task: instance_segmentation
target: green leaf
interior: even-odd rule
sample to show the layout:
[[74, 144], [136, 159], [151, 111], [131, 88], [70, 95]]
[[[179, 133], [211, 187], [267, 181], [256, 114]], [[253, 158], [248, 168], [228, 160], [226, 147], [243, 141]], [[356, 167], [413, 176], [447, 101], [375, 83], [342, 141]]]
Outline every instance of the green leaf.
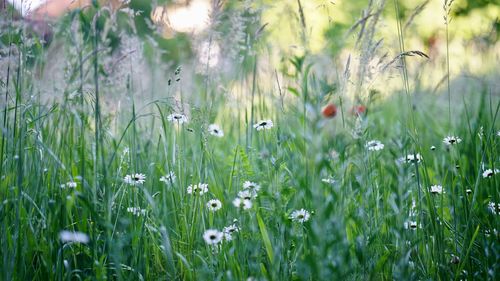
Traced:
[[257, 212], [256, 216], [259, 227], [264, 245], [265, 245], [266, 252], [268, 256], [269, 262], [270, 260], [271, 266], [274, 262], [274, 256], [272, 247], [268, 232], [263, 220], [262, 219], [259, 212]]

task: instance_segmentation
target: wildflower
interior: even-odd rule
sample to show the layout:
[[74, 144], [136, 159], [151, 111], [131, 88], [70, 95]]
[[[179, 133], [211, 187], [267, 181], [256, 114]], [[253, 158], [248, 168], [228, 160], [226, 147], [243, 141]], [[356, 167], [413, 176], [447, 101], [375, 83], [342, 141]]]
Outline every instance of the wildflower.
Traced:
[[247, 210], [251, 208], [252, 208], [252, 204], [251, 200], [247, 199], [242, 199], [244, 198], [236, 197], [232, 202], [235, 207], [240, 208], [244, 208], [242, 209]]
[[340, 155], [336, 150], [332, 150], [330, 151], [328, 157], [329, 155], [330, 160], [337, 160], [340, 156]]
[[160, 181], [166, 183], [173, 183], [175, 181], [176, 177], [175, 173], [172, 171], [170, 171], [170, 172], [160, 178]]
[[451, 264], [455, 264], [455, 265], [460, 263], [460, 258], [457, 256], [452, 254], [451, 257], [450, 262]]
[[257, 192], [261, 189], [260, 185], [254, 182], [246, 181], [245, 181], [243, 185], [243, 188], [246, 189], [251, 190]]
[[500, 205], [499, 203], [491, 202], [489, 203], [488, 204], [488, 208], [490, 211], [491, 212], [496, 215], [499, 214], [500, 214]]
[[233, 224], [229, 226], [223, 228], [224, 239], [228, 241], [231, 241], [233, 239], [232, 236], [235, 232], [239, 232], [239, 230], [238, 226], [235, 225], [237, 224]]
[[327, 184], [331, 184], [332, 185], [336, 182], [334, 178], [331, 176], [327, 177], [329, 178], [323, 178], [322, 181], [323, 182]]
[[460, 143], [462, 141], [459, 137], [453, 136], [448, 136], [443, 139], [443, 143], [447, 145], [452, 145]]
[[435, 146], [431, 146], [430, 149], [434, 151], [436, 148]]
[[144, 184], [146, 177], [144, 174], [140, 173], [135, 173], [128, 175], [127, 174], [124, 178], [124, 182], [127, 184], [132, 185], [140, 185]]
[[77, 187], [77, 183], [73, 181], [70, 181], [66, 183], [66, 187], [71, 188], [75, 188]]
[[207, 202], [206, 206], [210, 211], [214, 212], [222, 208], [222, 204], [220, 200], [216, 199], [212, 199]]
[[368, 150], [373, 151], [378, 151], [383, 149], [384, 148], [384, 144], [377, 140], [372, 140], [368, 142], [367, 142], [365, 146]]
[[430, 192], [433, 194], [440, 194], [444, 193], [443, 191], [443, 187], [440, 185], [432, 185], [430, 188]]
[[251, 191], [252, 190], [243, 190], [239, 192], [238, 193], [238, 197], [245, 200], [249, 200], [253, 199], [257, 197], [257, 195], [256, 193]]
[[308, 221], [310, 217], [310, 213], [306, 210], [305, 209], [302, 209], [298, 210], [294, 210], [290, 216], [290, 218], [294, 221], [301, 223], [307, 222]]
[[223, 137], [224, 135], [224, 133], [217, 124], [210, 124], [208, 128], [208, 132], [212, 135], [218, 137]]
[[416, 154], [409, 154], [404, 158], [401, 160], [409, 163], [420, 163], [422, 159], [422, 156], [418, 153]]
[[353, 106], [353, 108], [351, 110], [351, 114], [356, 115], [362, 115], [366, 113], [366, 107], [363, 105], [355, 105], [357, 106]]
[[489, 178], [496, 174], [500, 172], [500, 170], [496, 169], [492, 170], [493, 169], [486, 169], [488, 170], [484, 170], [482, 175], [484, 179], [485, 178]]
[[223, 236], [223, 233], [215, 229], [209, 229], [205, 231], [203, 235], [203, 238], [208, 245], [213, 245], [218, 243], [222, 240]]
[[147, 210], [143, 209], [139, 207], [128, 207], [127, 210], [128, 213], [130, 213], [135, 216], [145, 216], [147, 214]]
[[199, 184], [189, 185], [187, 188], [187, 193], [190, 194], [195, 194], [202, 195], [207, 192], [208, 192], [208, 184], [200, 183]]
[[500, 130], [499, 130], [496, 135], [500, 137]]
[[468, 188], [470, 189], [466, 189], [466, 194], [468, 195], [472, 194], [472, 189]]
[[265, 129], [271, 129], [273, 126], [274, 125], [272, 120], [262, 120], [252, 126], [258, 131]]
[[337, 112], [337, 108], [335, 104], [331, 103], [327, 105], [322, 109], [322, 115], [326, 118], [332, 118], [336, 116]]
[[167, 120], [170, 122], [180, 124], [187, 123], [188, 121], [187, 117], [185, 115], [177, 113], [174, 113], [167, 116]]
[[407, 229], [416, 230], [418, 226], [416, 221], [407, 221], [405, 222], [404, 223], [404, 228]]
[[65, 243], [72, 243], [70, 242], [76, 243], [80, 243], [87, 244], [90, 240], [88, 235], [84, 233], [81, 232], [77, 232], [64, 230], [59, 233], [59, 237], [62, 242]]

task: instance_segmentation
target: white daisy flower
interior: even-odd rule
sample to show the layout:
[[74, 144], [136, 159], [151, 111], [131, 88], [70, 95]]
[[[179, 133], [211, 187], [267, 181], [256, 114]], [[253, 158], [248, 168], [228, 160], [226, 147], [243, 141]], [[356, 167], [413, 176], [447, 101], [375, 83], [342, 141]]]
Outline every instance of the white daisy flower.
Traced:
[[218, 137], [222, 137], [224, 136], [224, 132], [223, 131], [217, 124], [210, 124], [208, 128], [208, 132], [212, 135]]
[[422, 157], [419, 153], [415, 154], [409, 154], [404, 158], [402, 158], [402, 161], [408, 163], [420, 163], [423, 158]]
[[202, 195], [208, 192], [208, 184], [200, 183], [199, 184], [189, 185], [187, 188], [187, 193], [189, 194]]
[[262, 120], [252, 126], [258, 131], [265, 129], [271, 129], [273, 126], [274, 125], [272, 120]]
[[251, 191], [258, 192], [260, 190], [261, 186], [258, 184], [254, 182], [249, 181], [245, 181], [243, 184], [243, 188], [249, 190], [253, 190]]
[[257, 196], [257, 194], [250, 190], [246, 189], [238, 192], [238, 197], [242, 199], [247, 200], [255, 199]]
[[471, 190], [473, 189], [468, 188], [470, 189], [466, 189], [466, 194], [470, 195], [470, 193], [471, 195], [473, 191]]
[[430, 188], [430, 192], [433, 194], [440, 194], [444, 193], [443, 188], [441, 185], [432, 185]]
[[378, 151], [383, 149], [384, 148], [384, 144], [377, 140], [370, 140], [372, 141], [368, 141], [365, 146], [369, 151]]
[[247, 199], [243, 199], [239, 197], [236, 197], [232, 202], [234, 206], [238, 208], [242, 208], [245, 210], [251, 209], [252, 208], [252, 204], [251, 200]]
[[222, 204], [220, 200], [216, 199], [211, 199], [206, 203], [206, 207], [211, 211], [214, 212], [222, 208]]
[[77, 183], [73, 181], [70, 181], [66, 183], [66, 187], [71, 188], [75, 188], [77, 187]]
[[459, 143], [463, 140], [456, 136], [448, 136], [443, 139], [443, 143], [447, 145], [454, 145]]
[[485, 178], [489, 178], [493, 176], [498, 173], [500, 173], [500, 170], [496, 169], [492, 170], [493, 169], [486, 169], [488, 170], [484, 170], [482, 175], [484, 179]]
[[335, 184], [336, 180], [331, 176], [327, 177], [329, 178], [323, 178], [322, 181], [324, 183], [332, 185]]
[[303, 209], [299, 209], [301, 210], [295, 210], [291, 213], [290, 218], [291, 219], [296, 222], [303, 223], [308, 221], [310, 217], [310, 213], [307, 210]]
[[176, 177], [175, 173], [172, 171], [171, 171], [165, 175], [161, 177], [159, 181], [163, 182], [167, 184], [173, 183], [175, 181]]
[[80, 243], [87, 244], [90, 240], [88, 235], [84, 233], [80, 232], [77, 232], [64, 230], [59, 233], [59, 237], [62, 243]]
[[431, 146], [430, 149], [434, 151], [436, 148], [435, 146]]
[[203, 238], [208, 245], [214, 245], [218, 243], [222, 240], [223, 236], [223, 233], [215, 229], [209, 229], [205, 231], [203, 235]]
[[130, 213], [135, 216], [145, 216], [147, 214], [147, 210], [143, 209], [139, 207], [128, 207], [127, 210], [128, 213]]
[[404, 222], [404, 228], [407, 229], [416, 230], [418, 226], [417, 222], [415, 221], [408, 221]]
[[174, 113], [169, 115], [168, 114], [167, 119], [168, 121], [173, 123], [180, 124], [187, 123], [188, 121], [187, 117], [185, 115], [177, 113]]
[[135, 173], [128, 175], [127, 174], [124, 178], [124, 182], [127, 184], [132, 185], [140, 185], [144, 184], [146, 177], [144, 174], [140, 173]]
[[490, 211], [491, 212], [496, 215], [499, 214], [500, 214], [500, 205], [499, 203], [491, 202], [489, 203], [488, 204], [488, 208]]
[[239, 230], [238, 226], [235, 225], [237, 224], [233, 224], [229, 226], [223, 228], [224, 239], [228, 241], [231, 241], [233, 239], [232, 235], [237, 232], [239, 232]]

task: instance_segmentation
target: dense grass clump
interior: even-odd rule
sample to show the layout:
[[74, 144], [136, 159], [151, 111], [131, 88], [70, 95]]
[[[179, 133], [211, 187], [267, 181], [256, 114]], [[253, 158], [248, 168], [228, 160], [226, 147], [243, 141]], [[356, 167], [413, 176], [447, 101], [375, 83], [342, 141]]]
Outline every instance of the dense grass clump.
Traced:
[[[298, 0], [295, 15], [303, 50], [292, 54], [277, 47], [267, 33], [259, 3], [216, 2], [209, 33], [195, 36], [194, 42], [205, 36], [208, 51], [196, 55], [179, 52], [165, 53], [178, 40], [184, 45], [186, 38], [163, 39], [144, 15], [117, 11], [95, 4], [87, 9], [72, 11], [54, 23], [51, 43], [45, 42], [24, 22], [6, 14], [1, 23], [1, 61], [0, 232], [0, 280], [496, 280], [500, 274], [500, 209], [499, 114], [498, 71], [484, 74], [481, 79], [472, 74], [458, 76], [448, 49], [440, 54], [441, 61], [433, 61], [425, 51], [408, 50], [407, 21], [399, 2], [369, 1], [360, 20], [354, 22], [336, 46], [335, 53], [314, 53], [308, 49], [308, 15]], [[381, 21], [395, 18], [396, 32], [386, 38], [390, 54], [382, 52]], [[482, 55], [485, 62], [493, 56], [498, 44], [495, 40]], [[211, 65], [213, 49], [222, 50], [218, 68]], [[446, 18], [446, 47], [452, 23]], [[445, 1], [444, 12], [449, 17], [452, 5]], [[418, 17], [418, 8], [408, 18]], [[441, 78], [427, 80], [426, 75]]]

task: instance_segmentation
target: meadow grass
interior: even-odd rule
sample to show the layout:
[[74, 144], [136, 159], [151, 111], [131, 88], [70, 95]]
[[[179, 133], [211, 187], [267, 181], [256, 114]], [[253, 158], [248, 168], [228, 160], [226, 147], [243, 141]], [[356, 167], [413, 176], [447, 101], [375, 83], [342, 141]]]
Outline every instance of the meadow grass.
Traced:
[[[107, 42], [101, 32], [108, 32], [99, 23], [105, 16], [90, 17], [80, 10], [62, 21], [74, 28], [55, 34], [68, 42], [63, 49], [67, 53], [64, 81], [39, 81], [48, 57], [41, 43], [13, 25], [2, 28], [2, 35], [11, 38], [1, 90], [4, 95], [2, 106], [0, 205], [0, 280], [496, 280], [500, 274], [498, 149], [500, 138], [497, 122], [500, 105], [496, 88], [488, 84], [455, 95], [447, 82], [446, 100], [429, 90], [415, 91], [419, 69], [409, 69], [410, 54], [406, 49], [402, 23], [398, 21], [398, 67], [395, 72], [401, 79], [400, 87], [389, 98], [381, 99], [363, 81], [369, 67], [359, 67], [351, 80], [349, 61], [335, 82], [315, 67], [315, 57], [307, 53], [289, 58], [290, 72], [265, 71], [267, 56], [262, 52], [246, 58], [250, 70], [235, 81], [224, 80], [211, 70], [189, 81], [185, 69], [159, 70], [171, 82], [159, 81], [155, 95], [145, 94], [142, 75], [130, 57], [123, 59], [120, 92], [106, 78]], [[398, 8], [396, 0], [393, 7], [370, 3], [359, 43], [361, 63], [375, 57], [377, 20], [385, 9]], [[337, 103], [337, 116], [324, 117], [322, 110], [327, 103]], [[49, 99], [43, 85], [62, 84]], [[307, 25], [300, 7], [301, 35], [307, 40]], [[351, 82], [358, 92], [353, 100], [344, 93]], [[211, 199], [219, 200], [222, 208], [206, 206]], [[366, 144], [373, 140], [381, 142], [375, 148]], [[356, 105], [365, 105], [364, 110], [350, 110]]]

